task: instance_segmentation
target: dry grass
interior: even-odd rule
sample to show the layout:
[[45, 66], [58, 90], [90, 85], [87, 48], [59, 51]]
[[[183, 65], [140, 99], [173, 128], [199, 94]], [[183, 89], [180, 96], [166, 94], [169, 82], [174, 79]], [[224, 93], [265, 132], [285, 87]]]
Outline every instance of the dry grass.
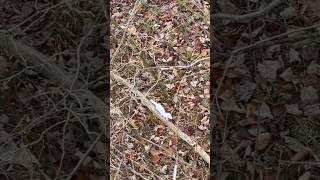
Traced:
[[[208, 3], [202, 5], [196, 1], [177, 0], [165, 2], [151, 1], [137, 2], [117, 1], [112, 2], [111, 43], [112, 47], [111, 51], [112, 57], [111, 70], [119, 74], [149, 98], [161, 103], [165, 107], [166, 111], [172, 113], [174, 124], [191, 137], [207, 151], [209, 151], [209, 63], [208, 59], [209, 53], [209, 24]], [[166, 127], [135, 98], [128, 89], [113, 82], [111, 88], [111, 178], [116, 179], [132, 178], [145, 179], [173, 179], [175, 168], [177, 173], [177, 179], [207, 179], [209, 174], [209, 166], [185, 143]]]

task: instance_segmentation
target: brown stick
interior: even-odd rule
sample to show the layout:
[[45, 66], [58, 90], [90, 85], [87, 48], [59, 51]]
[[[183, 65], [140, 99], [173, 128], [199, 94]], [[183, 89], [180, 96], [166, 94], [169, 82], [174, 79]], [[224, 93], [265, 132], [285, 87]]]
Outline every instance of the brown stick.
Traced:
[[114, 73], [114, 72], [110, 72], [111, 78], [127, 87], [130, 91], [136, 95], [138, 99], [140, 99], [142, 104], [145, 106], [157, 117], [168, 127], [174, 132], [182, 139], [190, 145], [194, 150], [197, 153], [209, 164], [210, 164], [210, 159], [209, 155], [205, 152], [201, 146], [200, 146], [192, 139], [178, 128], [171, 122], [169, 121], [158, 112], [155, 107], [145, 96], [145, 95], [133, 87], [133, 86], [120, 76]]

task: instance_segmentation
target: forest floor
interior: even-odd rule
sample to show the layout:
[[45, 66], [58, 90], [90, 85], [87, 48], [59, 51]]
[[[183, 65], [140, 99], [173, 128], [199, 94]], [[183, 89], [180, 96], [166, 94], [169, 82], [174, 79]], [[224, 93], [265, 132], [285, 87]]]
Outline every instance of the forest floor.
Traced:
[[212, 12], [215, 41], [211, 43], [213, 47], [211, 50], [213, 82], [213, 106], [211, 112], [214, 116], [213, 143], [214, 151], [212, 156], [214, 164], [213, 174], [220, 179], [262, 179], [266, 180], [285, 179], [296, 179], [303, 180], [320, 178], [320, 118], [320, 65], [319, 50], [320, 36], [319, 32], [320, 2], [309, 0], [282, 0], [265, 15], [244, 22], [224, 16], [217, 15], [217, 13], [225, 13], [238, 15], [261, 11], [275, 0], [242, 1], [230, 0], [217, 0], [216, 9]]
[[[193, 139], [208, 153], [210, 144], [209, 139], [209, 79], [209, 53], [209, 3], [205, 1], [190, 0], [159, 1], [155, 0], [147, 1], [121, 1], [111, 1], [111, 72], [116, 73], [148, 98], [162, 105], [167, 113], [170, 113], [172, 117], [171, 121], [174, 125]], [[209, 179], [209, 164], [197, 154], [192, 147], [181, 139], [144, 106], [130, 88], [124, 86], [116, 81], [111, 82], [111, 178], [119, 179]]]
[[[0, 1], [0, 155], [0, 179], [65, 179], [84, 180], [91, 179], [100, 180], [105, 179], [106, 171], [106, 140], [103, 123], [99, 125], [99, 119], [106, 121], [105, 105], [106, 99], [106, 86], [108, 82], [106, 74], [108, 53], [107, 30], [108, 24], [105, 4], [95, 0], [83, 1], [78, 0], [74, 1], [19, 0], [1, 1]], [[100, 103], [100, 107], [93, 103], [92, 98]], [[98, 108], [103, 108], [103, 113], [99, 113]]]

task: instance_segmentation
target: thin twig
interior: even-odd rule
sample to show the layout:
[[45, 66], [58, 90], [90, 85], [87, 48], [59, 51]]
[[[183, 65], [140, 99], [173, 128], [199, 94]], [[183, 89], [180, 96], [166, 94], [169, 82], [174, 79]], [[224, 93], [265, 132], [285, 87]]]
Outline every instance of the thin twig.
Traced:
[[199, 59], [192, 63], [188, 65], [182, 66], [165, 66], [155, 67], [153, 68], [158, 68], [162, 70], [166, 70], [175, 68], [184, 69], [192, 67], [201, 62], [205, 61], [210, 60], [210, 57], [207, 57]]
[[75, 74], [70, 87], [70, 92], [72, 91], [73, 87], [77, 80], [80, 73], [81, 61], [80, 56], [81, 48], [86, 39], [88, 38], [93, 31], [93, 28], [91, 28], [88, 32], [81, 40], [77, 49], [77, 55], [76, 57], [77, 61], [76, 74]]

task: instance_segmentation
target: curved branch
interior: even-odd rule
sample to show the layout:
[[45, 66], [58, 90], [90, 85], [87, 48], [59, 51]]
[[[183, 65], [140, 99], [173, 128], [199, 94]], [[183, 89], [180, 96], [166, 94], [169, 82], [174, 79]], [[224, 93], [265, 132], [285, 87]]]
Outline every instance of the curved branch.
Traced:
[[248, 22], [252, 19], [261, 17], [265, 15], [272, 9], [281, 3], [284, 0], [274, 0], [274, 1], [269, 4], [269, 5], [262, 9], [258, 11], [251, 13], [242, 15], [226, 14], [222, 13], [214, 14], [211, 16], [212, 20], [220, 19], [224, 19], [229, 20], [236, 22]]

